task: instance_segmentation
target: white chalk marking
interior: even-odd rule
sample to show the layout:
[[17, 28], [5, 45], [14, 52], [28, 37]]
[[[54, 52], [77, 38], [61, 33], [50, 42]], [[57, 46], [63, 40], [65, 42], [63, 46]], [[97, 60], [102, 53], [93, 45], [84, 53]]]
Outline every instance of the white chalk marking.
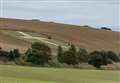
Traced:
[[[24, 35], [20, 37], [28, 39], [34, 39], [39, 40], [43, 42], [57, 46], [59, 46], [59, 44], [54, 43], [47, 41], [49, 39], [40, 37], [34, 37], [26, 33], [19, 31], [17, 32], [21, 34]], [[62, 47], [67, 48], [66, 46], [62, 46]]]

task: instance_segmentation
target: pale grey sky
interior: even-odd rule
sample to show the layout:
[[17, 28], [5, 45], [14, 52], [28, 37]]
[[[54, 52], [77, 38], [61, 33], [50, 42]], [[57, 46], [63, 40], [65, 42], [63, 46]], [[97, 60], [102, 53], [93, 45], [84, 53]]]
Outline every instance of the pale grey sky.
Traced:
[[119, 27], [117, 26], [120, 26], [120, 21], [119, 23], [120, 15], [119, 17], [120, 9], [120, 1], [118, 0], [0, 0], [1, 2], [0, 10], [1, 9], [0, 17], [12, 18], [29, 19], [39, 19], [45, 21], [53, 21], [57, 22], [73, 24], [82, 25], [98, 26], [99, 27], [103, 26], [107, 26], [113, 29], [113, 30], [120, 31]]

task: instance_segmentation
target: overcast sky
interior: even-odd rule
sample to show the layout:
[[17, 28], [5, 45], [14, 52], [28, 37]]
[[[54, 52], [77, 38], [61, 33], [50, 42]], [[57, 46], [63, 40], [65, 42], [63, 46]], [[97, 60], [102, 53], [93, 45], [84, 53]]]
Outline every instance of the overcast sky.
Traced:
[[82, 25], [88, 25], [101, 27], [102, 26], [107, 26], [114, 29], [115, 30], [120, 30], [118, 26], [120, 26], [120, 21], [119, 23], [120, 15], [119, 17], [120, 9], [120, 4], [119, 0], [0, 0], [1, 5], [0, 8], [1, 12], [0, 13], [0, 17], [12, 18], [29, 19], [39, 19], [45, 21], [53, 21], [57, 22], [73, 24]]

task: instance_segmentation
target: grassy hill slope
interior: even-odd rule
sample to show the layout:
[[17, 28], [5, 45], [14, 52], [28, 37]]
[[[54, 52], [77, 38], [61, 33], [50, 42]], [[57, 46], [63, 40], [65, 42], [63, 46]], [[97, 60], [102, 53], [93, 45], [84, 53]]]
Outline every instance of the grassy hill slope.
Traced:
[[[85, 48], [89, 50], [111, 50], [116, 52], [120, 52], [120, 34], [119, 32], [115, 32], [111, 31], [96, 29], [88, 26], [79, 26], [64, 24], [49, 22], [36, 21], [30, 20], [11, 19], [0, 18], [0, 29], [7, 29], [14, 30], [27, 31], [39, 33], [47, 36], [51, 36], [53, 39], [66, 42], [67, 43], [72, 43], [82, 48]], [[26, 44], [22, 41], [21, 40], [20, 44], [18, 40], [14, 40], [13, 38], [8, 39], [4, 36], [0, 34], [0, 39], [3, 41], [0, 41], [0, 43], [3, 43], [4, 40], [8, 42], [5, 44], [13, 45], [14, 45], [14, 43], [12, 44], [12, 41], [15, 41], [19, 43], [16, 43], [17, 46], [22, 46], [26, 47], [28, 45], [23, 45]], [[12, 39], [11, 40], [11, 41], [8, 40]]]

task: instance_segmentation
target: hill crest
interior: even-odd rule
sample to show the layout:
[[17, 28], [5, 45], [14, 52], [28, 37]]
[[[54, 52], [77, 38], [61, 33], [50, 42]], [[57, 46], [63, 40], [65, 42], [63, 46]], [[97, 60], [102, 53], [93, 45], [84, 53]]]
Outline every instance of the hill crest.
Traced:
[[54, 39], [62, 41], [69, 43], [72, 43], [79, 47], [88, 49], [89, 50], [111, 50], [116, 52], [120, 52], [120, 32], [109, 31], [105, 30], [98, 29], [88, 26], [81, 26], [65, 24], [50, 22], [45, 22], [34, 20], [28, 20], [16, 19], [0, 18], [0, 29], [18, 30], [23, 31], [27, 31], [43, 34], [49, 36], [50, 36]]

